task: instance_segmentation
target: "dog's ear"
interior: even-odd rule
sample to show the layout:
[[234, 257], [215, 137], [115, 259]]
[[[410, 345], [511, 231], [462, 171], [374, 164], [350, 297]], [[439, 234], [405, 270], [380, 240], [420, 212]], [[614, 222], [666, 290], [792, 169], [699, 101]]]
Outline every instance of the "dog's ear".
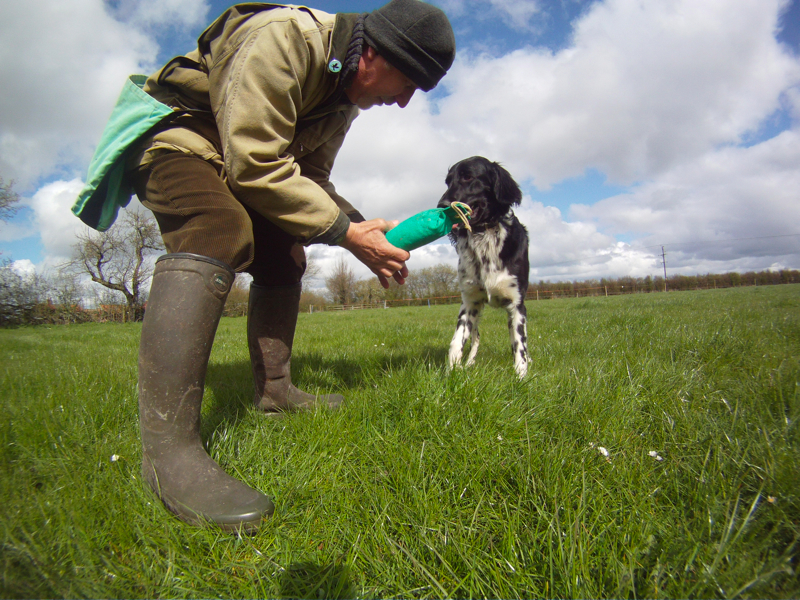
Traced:
[[497, 163], [492, 163], [495, 177], [494, 188], [494, 192], [495, 196], [499, 202], [510, 205], [516, 205], [520, 204], [522, 197], [522, 193], [518, 185], [509, 172]]

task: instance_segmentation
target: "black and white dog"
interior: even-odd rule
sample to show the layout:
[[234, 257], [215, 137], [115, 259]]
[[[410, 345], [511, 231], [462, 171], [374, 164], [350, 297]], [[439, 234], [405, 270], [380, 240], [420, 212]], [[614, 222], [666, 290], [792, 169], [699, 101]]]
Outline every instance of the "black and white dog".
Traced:
[[527, 231], [513, 213], [512, 206], [520, 203], [522, 196], [519, 186], [503, 167], [482, 157], [472, 157], [459, 162], [449, 169], [446, 179], [447, 190], [438, 203], [438, 207], [445, 208], [453, 202], [462, 202], [471, 207], [473, 212], [470, 222], [472, 233], [461, 224], [449, 234], [458, 254], [458, 276], [462, 299], [456, 330], [449, 349], [449, 368], [460, 365], [467, 340], [471, 338], [471, 347], [465, 366], [473, 365], [479, 344], [478, 322], [485, 302], [491, 306], [504, 308], [508, 313], [508, 324], [516, 373], [520, 379], [526, 375], [529, 361], [527, 342], [525, 297], [528, 285], [529, 268]]

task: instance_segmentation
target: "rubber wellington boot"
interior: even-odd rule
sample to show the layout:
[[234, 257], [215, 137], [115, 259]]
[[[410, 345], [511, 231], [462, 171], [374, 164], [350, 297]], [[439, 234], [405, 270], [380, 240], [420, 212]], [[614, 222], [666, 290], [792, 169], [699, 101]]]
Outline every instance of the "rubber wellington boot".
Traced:
[[226, 298], [234, 280], [234, 272], [224, 263], [194, 254], [177, 253], [162, 256], [157, 262], [142, 329], [139, 358], [139, 396], [140, 426], [143, 451], [142, 476], [169, 509], [184, 521], [195, 524], [211, 522], [226, 530], [251, 532], [258, 528], [263, 518], [273, 514], [274, 505], [268, 497], [230, 476], [212, 460], [204, 450], [200, 434], [201, 406], [207, 365], [215, 334]]
[[256, 391], [254, 401], [257, 407], [267, 412], [292, 411], [309, 411], [318, 406], [337, 408], [343, 400], [343, 396], [336, 394], [315, 396], [297, 389], [291, 382], [291, 357], [293, 340], [298, 316], [301, 285], [277, 287], [266, 287], [250, 284], [248, 315], [248, 342]]

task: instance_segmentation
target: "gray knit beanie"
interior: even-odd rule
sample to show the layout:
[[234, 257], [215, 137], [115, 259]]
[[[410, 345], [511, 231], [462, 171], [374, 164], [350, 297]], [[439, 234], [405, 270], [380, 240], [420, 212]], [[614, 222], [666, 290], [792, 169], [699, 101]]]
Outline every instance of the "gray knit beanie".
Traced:
[[447, 17], [443, 11], [420, 0], [391, 0], [388, 4], [368, 14], [364, 24], [364, 35], [368, 43], [393, 66], [407, 76], [421, 89], [427, 92], [434, 88], [453, 63], [455, 56], [455, 40], [453, 30]]

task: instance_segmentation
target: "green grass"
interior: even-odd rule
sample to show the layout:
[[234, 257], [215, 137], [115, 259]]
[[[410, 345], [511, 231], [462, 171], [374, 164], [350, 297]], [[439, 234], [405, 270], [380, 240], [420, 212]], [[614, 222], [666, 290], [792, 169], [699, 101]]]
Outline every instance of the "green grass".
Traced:
[[533, 365], [527, 381], [514, 378], [503, 312], [486, 312], [477, 367], [447, 375], [443, 368], [458, 306], [302, 314], [295, 343], [294, 378], [300, 388], [339, 391], [348, 397], [342, 411], [270, 419], [249, 408], [252, 392], [243, 318], [222, 320], [208, 372], [203, 431], [210, 453], [227, 471], [276, 498], [277, 512], [257, 535], [241, 538], [185, 525], [168, 514], [140, 480], [136, 388], [137, 325], [84, 325], [0, 330], [0, 488], [2, 597], [653, 597], [799, 597], [797, 556], [800, 531], [800, 393], [800, 285], [726, 290], [529, 302], [529, 336]]

